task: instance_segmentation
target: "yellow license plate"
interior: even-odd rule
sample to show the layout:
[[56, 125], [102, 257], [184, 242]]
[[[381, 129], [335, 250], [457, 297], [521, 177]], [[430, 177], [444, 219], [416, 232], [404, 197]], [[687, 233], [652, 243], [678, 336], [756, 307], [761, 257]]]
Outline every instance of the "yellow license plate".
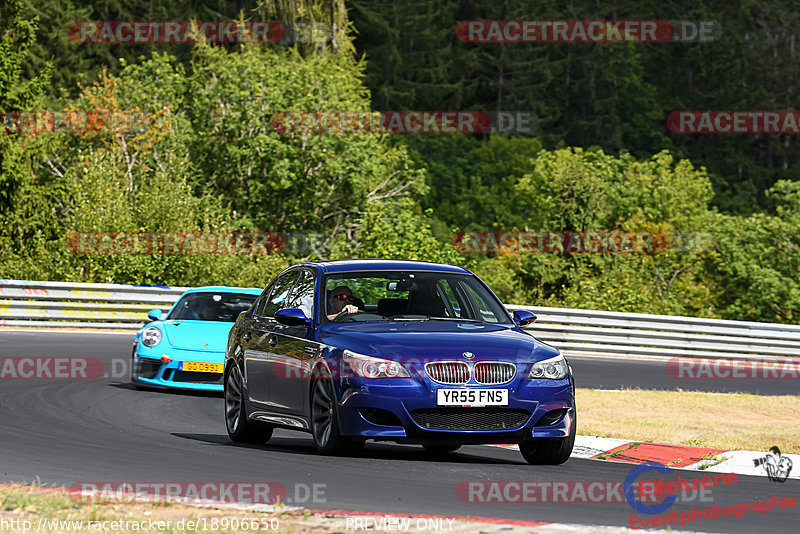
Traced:
[[197, 362], [181, 361], [179, 369], [183, 371], [196, 372], [205, 372], [222, 373], [224, 369], [224, 365], [222, 363], [202, 362]]

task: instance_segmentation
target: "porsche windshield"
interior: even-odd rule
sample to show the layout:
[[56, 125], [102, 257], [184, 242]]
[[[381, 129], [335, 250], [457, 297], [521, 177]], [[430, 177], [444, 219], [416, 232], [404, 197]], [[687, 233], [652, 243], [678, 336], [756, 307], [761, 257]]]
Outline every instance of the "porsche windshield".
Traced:
[[234, 322], [240, 313], [248, 309], [256, 299], [258, 295], [218, 292], [199, 292], [184, 295], [169, 315], [168, 320], [195, 320], [229, 322]]
[[484, 286], [477, 278], [471, 275], [442, 272], [426, 272], [372, 271], [361, 273], [336, 273], [326, 277], [324, 298], [327, 319], [336, 322], [408, 320], [444, 320], [498, 323], [511, 323], [509, 316], [502, 304]]

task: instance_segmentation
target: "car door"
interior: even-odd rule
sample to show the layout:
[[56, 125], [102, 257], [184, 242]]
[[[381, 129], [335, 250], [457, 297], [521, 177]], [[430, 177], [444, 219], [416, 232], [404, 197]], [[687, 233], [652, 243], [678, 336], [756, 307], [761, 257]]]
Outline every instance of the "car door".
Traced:
[[[320, 344], [308, 338], [309, 329], [307, 326], [279, 325], [275, 331], [277, 342], [273, 351], [279, 355], [272, 360], [273, 372], [270, 378], [271, 382], [269, 394], [270, 403], [275, 410], [289, 414], [300, 415], [304, 413], [310, 377], [310, 363], [320, 350]], [[303, 269], [288, 296], [285, 307], [302, 309], [306, 317], [313, 318], [313, 306], [315, 277], [312, 271]]]
[[284, 307], [289, 293], [299, 274], [296, 269], [282, 274], [273, 284], [271, 290], [257, 305], [250, 323], [250, 331], [243, 333], [245, 369], [249, 399], [252, 402], [266, 405], [270, 403], [269, 389], [272, 382], [273, 373], [272, 362], [278, 356], [276, 347], [278, 343], [278, 335], [281, 326], [274, 320], [274, 312]]

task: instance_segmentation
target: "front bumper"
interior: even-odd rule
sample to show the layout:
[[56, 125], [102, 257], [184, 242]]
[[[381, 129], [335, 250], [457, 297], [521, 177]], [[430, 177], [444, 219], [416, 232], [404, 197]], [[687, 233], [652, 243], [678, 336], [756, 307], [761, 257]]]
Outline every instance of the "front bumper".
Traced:
[[[223, 391], [222, 373], [200, 372], [192, 372], [179, 370], [181, 361], [224, 363], [224, 352], [198, 351], [177, 349], [170, 347], [163, 347], [159, 345], [149, 348], [137, 343], [134, 347], [131, 364], [132, 368], [131, 377], [132, 382], [152, 387], [169, 388], [210, 391]], [[166, 355], [173, 360], [167, 363], [161, 361], [161, 355]]]
[[[339, 397], [338, 413], [342, 435], [411, 443], [460, 443], [464, 444], [515, 443], [538, 438], [561, 438], [569, 436], [575, 417], [574, 391], [570, 376], [561, 380], [553, 380], [518, 378], [508, 384], [493, 386], [470, 384], [463, 386], [451, 386], [420, 378], [370, 380], [366, 379], [350, 378], [337, 381]], [[461, 388], [480, 389], [509, 389], [508, 406], [463, 408], [437, 406], [436, 390], [440, 388]]]

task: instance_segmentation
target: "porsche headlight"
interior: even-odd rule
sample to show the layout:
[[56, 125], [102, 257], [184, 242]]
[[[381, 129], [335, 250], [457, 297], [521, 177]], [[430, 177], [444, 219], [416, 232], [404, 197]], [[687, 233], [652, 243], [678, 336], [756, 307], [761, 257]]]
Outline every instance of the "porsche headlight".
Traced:
[[408, 372], [403, 365], [397, 362], [363, 355], [348, 350], [344, 350], [343, 359], [351, 368], [356, 374], [364, 378], [376, 379], [377, 378], [409, 378], [410, 376]]
[[529, 379], [549, 379], [558, 380], [566, 377], [568, 368], [566, 361], [562, 354], [560, 352], [558, 356], [534, 363], [529, 374]]
[[162, 334], [159, 328], [155, 327], [149, 327], [142, 333], [142, 343], [148, 347], [152, 347], [158, 344], [161, 340]]

